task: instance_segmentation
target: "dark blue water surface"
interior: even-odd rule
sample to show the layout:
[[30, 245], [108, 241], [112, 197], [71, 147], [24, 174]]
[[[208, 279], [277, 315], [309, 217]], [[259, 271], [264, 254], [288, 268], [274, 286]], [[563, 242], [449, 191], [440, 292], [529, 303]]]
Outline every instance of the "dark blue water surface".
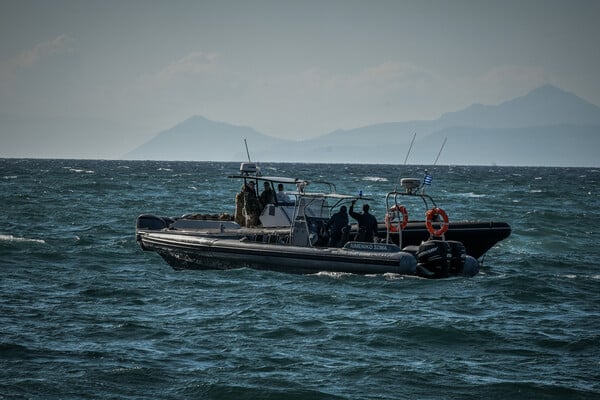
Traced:
[[[0, 398], [251, 399], [600, 399], [600, 170], [587, 168], [434, 167], [431, 193], [452, 219], [506, 220], [514, 228], [511, 236], [487, 253], [482, 271], [477, 277], [430, 280], [392, 275], [366, 276], [323, 274], [305, 276], [244, 269], [221, 271], [173, 271], [157, 254], [142, 252], [135, 243], [134, 226], [138, 214], [180, 215], [185, 213], [234, 212], [233, 198], [240, 182], [225, 178], [239, 169], [237, 163], [151, 162], [0, 159]], [[424, 166], [262, 164], [264, 174], [336, 181], [338, 192], [369, 194], [376, 216], [383, 218], [385, 193], [395, 187], [400, 176], [423, 176]]]

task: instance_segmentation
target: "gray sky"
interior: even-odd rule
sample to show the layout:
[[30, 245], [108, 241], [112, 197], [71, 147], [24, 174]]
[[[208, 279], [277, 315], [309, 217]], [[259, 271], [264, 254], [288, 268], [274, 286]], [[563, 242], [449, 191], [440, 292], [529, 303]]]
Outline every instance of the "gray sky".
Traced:
[[0, 156], [24, 156], [117, 158], [148, 139], [192, 115], [248, 126], [275, 137], [299, 139], [380, 122], [432, 119], [475, 103], [494, 104], [519, 96], [548, 82], [600, 106], [600, 1], [349, 1], [60, 1], [0, 0]]

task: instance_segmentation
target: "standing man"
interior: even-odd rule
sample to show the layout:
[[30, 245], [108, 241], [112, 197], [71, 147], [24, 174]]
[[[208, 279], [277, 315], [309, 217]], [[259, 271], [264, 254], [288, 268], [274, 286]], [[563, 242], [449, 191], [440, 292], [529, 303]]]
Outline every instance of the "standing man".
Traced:
[[373, 215], [369, 213], [370, 206], [365, 203], [362, 208], [363, 212], [362, 214], [356, 213], [353, 208], [357, 200], [353, 200], [349, 212], [350, 216], [358, 221], [359, 233], [356, 241], [369, 242], [373, 242], [375, 237], [377, 237], [377, 220]]
[[347, 210], [346, 206], [342, 205], [337, 213], [333, 214], [329, 220], [326, 225], [326, 229], [330, 229], [330, 234], [329, 247], [340, 247], [341, 243], [340, 242], [342, 238], [342, 231], [348, 224], [348, 217]]
[[260, 222], [259, 217], [261, 210], [260, 204], [254, 187], [254, 181], [249, 181], [244, 187], [242, 193], [243, 193], [244, 205], [243, 211], [245, 218], [245, 227], [251, 227], [258, 226]]

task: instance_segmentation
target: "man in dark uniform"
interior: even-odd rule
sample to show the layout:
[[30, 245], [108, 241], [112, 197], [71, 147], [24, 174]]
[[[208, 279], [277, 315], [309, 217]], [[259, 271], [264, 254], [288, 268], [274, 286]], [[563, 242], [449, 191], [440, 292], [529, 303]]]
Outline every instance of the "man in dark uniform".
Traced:
[[340, 241], [342, 237], [342, 229], [348, 225], [348, 219], [347, 210], [346, 206], [341, 206], [339, 211], [331, 216], [330, 220], [326, 223], [326, 229], [330, 229], [330, 234], [329, 247], [338, 247], [341, 245]]
[[350, 216], [357, 220], [359, 229], [359, 233], [356, 241], [373, 242], [377, 234], [377, 220], [373, 215], [368, 212], [370, 208], [368, 204], [364, 204], [362, 208], [363, 212], [362, 214], [356, 213], [353, 208], [355, 204], [356, 200], [353, 200], [349, 211]]
[[244, 187], [242, 191], [243, 195], [244, 203], [243, 211], [245, 218], [245, 227], [251, 227], [258, 226], [260, 222], [259, 218], [261, 210], [260, 204], [255, 190], [253, 181], [249, 181]]
[[259, 199], [261, 204], [262, 209], [263, 208], [267, 206], [266, 205], [274, 203], [275, 193], [271, 187], [270, 183], [266, 181], [264, 183], [264, 190], [261, 194]]

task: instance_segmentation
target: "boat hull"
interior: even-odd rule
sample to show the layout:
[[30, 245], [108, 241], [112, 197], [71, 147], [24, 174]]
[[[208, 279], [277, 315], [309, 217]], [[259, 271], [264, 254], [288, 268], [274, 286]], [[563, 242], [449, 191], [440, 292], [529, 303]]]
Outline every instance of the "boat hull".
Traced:
[[[449, 228], [444, 236], [444, 240], [460, 241], [465, 247], [467, 254], [477, 259], [481, 258], [485, 253], [497, 243], [508, 237], [511, 233], [511, 228], [509, 224], [504, 222], [461, 221], [449, 222]], [[402, 248], [406, 246], [416, 246], [430, 238], [430, 233], [428, 232], [424, 222], [409, 222], [406, 227], [402, 232], [402, 244], [399, 243], [399, 237], [398, 233], [390, 233], [390, 240]], [[385, 225], [379, 224], [378, 237], [385, 240], [387, 232]]]
[[138, 232], [138, 241], [144, 250], [155, 251], [170, 265], [175, 269], [220, 269], [249, 268], [301, 274], [317, 273], [323, 271], [362, 274], [376, 274], [393, 273], [411, 275], [416, 274], [416, 259], [412, 254], [401, 251], [392, 252], [378, 251], [376, 247], [371, 251], [360, 251], [343, 248], [311, 248], [252, 242], [234, 239], [176, 233], [165, 231], [161, 232]]
[[[177, 226], [173, 231], [186, 235], [207, 235], [211, 233], [219, 232], [222, 228], [226, 230], [232, 238], [251, 237], [255, 239], [268, 242], [289, 236], [290, 230], [281, 228], [243, 228], [231, 221], [205, 220], [188, 220], [182, 219], [175, 221], [170, 218], [151, 215], [139, 215], [137, 222], [137, 232], [154, 232]], [[443, 239], [461, 242], [465, 246], [466, 252], [469, 256], [479, 259], [497, 243], [508, 237], [511, 233], [511, 228], [509, 224], [504, 222], [464, 221], [450, 221], [449, 228]], [[391, 232], [389, 236], [390, 243], [396, 244], [401, 248], [408, 246], [417, 246], [431, 238], [424, 221], [409, 222], [401, 234]], [[378, 238], [382, 241], [386, 241], [388, 233], [385, 224], [381, 223], [378, 226]], [[353, 225], [348, 240], [357, 240], [357, 226]]]

